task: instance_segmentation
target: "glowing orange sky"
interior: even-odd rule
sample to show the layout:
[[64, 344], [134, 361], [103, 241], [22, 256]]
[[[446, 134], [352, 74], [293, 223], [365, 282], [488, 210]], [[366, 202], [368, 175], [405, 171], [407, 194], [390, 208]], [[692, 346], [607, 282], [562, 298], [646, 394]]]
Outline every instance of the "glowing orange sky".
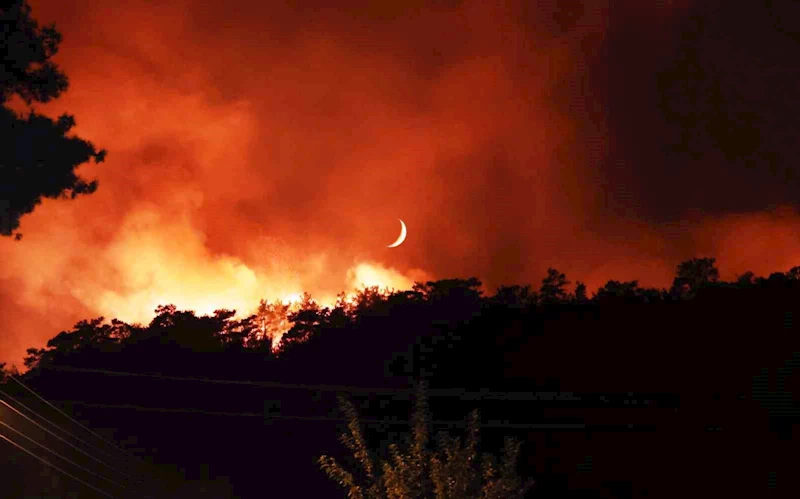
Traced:
[[[65, 37], [56, 60], [70, 78], [70, 90], [56, 102], [35, 108], [51, 116], [69, 111], [77, 118], [75, 133], [110, 151], [106, 163], [81, 168], [84, 177], [100, 179], [99, 191], [74, 201], [46, 201], [22, 221], [23, 241], [0, 240], [1, 358], [19, 362], [26, 347], [37, 346], [78, 320], [100, 315], [147, 323], [157, 303], [210, 312], [219, 307], [251, 311], [262, 297], [271, 300], [306, 291], [325, 301], [362, 283], [405, 288], [415, 280], [477, 276], [492, 290], [501, 284], [539, 283], [549, 265], [595, 289], [609, 279], [640, 281], [643, 285], [668, 286], [676, 263], [693, 256], [716, 256], [723, 279], [749, 269], [761, 275], [795, 266], [800, 247], [795, 234], [799, 215], [791, 210], [688, 219], [680, 228], [646, 223], [634, 212], [620, 214], [604, 209], [605, 184], [593, 165], [609, 146], [601, 131], [590, 149], [576, 150], [577, 119], [555, 103], [553, 88], [584, 70], [585, 39], [602, 40], [607, 12], [586, 10], [580, 23], [565, 35], [548, 28], [547, 13], [528, 13], [524, 24], [518, 9], [496, 7], [494, 2], [468, 2], [456, 8], [413, 8], [426, 2], [381, 2], [382, 8], [301, 9], [267, 2], [227, 2], [223, 8], [203, 2], [92, 2], [32, 0], [33, 14], [41, 24], [54, 21]], [[397, 249], [385, 248], [397, 237], [399, 216], [408, 224], [408, 240]], [[675, 5], [648, 13], [649, 23], [674, 15]], [[541, 28], [530, 28], [541, 17]]]

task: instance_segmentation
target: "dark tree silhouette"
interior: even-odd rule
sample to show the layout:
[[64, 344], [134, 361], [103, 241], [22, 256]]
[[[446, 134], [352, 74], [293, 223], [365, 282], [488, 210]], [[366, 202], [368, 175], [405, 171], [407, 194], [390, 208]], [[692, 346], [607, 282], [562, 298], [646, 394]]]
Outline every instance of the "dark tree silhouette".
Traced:
[[[265, 350], [266, 346], [260, 337], [261, 327], [260, 322], [255, 314], [244, 318], [240, 320], [232, 320], [236, 311], [226, 310], [219, 310], [214, 313], [224, 320], [223, 330], [219, 332], [223, 344], [226, 350], [240, 352], [249, 348], [261, 350]], [[271, 349], [271, 341], [269, 346]]]
[[78, 322], [71, 331], [62, 331], [47, 342], [47, 349], [28, 349], [24, 364], [28, 368], [44, 365], [53, 365], [63, 362], [68, 363], [67, 358], [76, 358], [80, 354], [94, 350], [100, 352], [112, 352], [116, 350], [120, 342], [130, 338], [137, 328], [116, 319], [112, 320], [110, 324], [105, 324], [103, 316], [98, 318]]
[[676, 267], [676, 276], [673, 281], [671, 292], [672, 294], [681, 298], [689, 298], [694, 297], [698, 289], [706, 286], [719, 280], [719, 271], [715, 266], [716, 258], [693, 258], [693, 259], [682, 262]]
[[771, 273], [765, 281], [770, 284], [786, 283], [790, 280], [786, 274], [782, 272], [775, 272]]
[[[538, 474], [536, 489], [526, 497], [600, 497], [568, 493], [562, 480], [537, 464], [553, 457], [577, 464], [584, 456], [569, 455], [569, 446], [539, 446], [535, 437], [551, 431], [511, 427], [541, 417], [550, 402], [528, 397], [532, 391], [561, 392], [563, 386], [580, 393], [581, 404], [615, 414], [622, 427], [587, 424], [587, 433], [614, 432], [613, 445], [593, 444], [593, 453], [621, 474], [652, 490], [649, 495], [672, 497], [683, 483], [666, 483], [653, 465], [635, 470], [627, 448], [645, 438], [654, 443], [647, 459], [663, 466], [683, 460], [699, 467], [694, 456], [711, 456], [724, 438], [747, 438], [747, 446], [761, 446], [752, 459], [740, 456], [715, 468], [723, 479], [733, 465], [739, 474], [751, 473], [754, 461], [786, 462], [769, 429], [787, 438], [798, 414], [791, 374], [784, 365], [777, 390], [770, 388], [768, 376], [754, 378], [753, 395], [735, 399], [736, 410], [723, 409], [717, 401], [745, 391], [757, 369], [797, 350], [792, 311], [800, 290], [794, 283], [799, 268], [740, 283], [720, 283], [712, 258], [685, 261], [678, 267], [675, 290], [642, 289], [636, 281], [609, 281], [588, 300], [584, 284], [578, 282], [573, 296], [565, 292], [566, 276], [552, 268], [540, 287], [545, 297], [539, 302], [528, 284], [501, 286], [493, 296], [482, 297], [478, 279], [450, 279], [416, 284], [412, 290], [387, 293], [366, 287], [350, 302], [342, 293], [333, 308], [322, 308], [306, 294], [299, 305], [271, 307], [264, 301], [257, 314], [237, 320], [229, 309], [202, 316], [169, 305], [160, 307], [149, 325], [133, 325], [99, 318], [80, 322], [52, 338], [44, 349], [30, 349], [24, 381], [69, 411], [73, 401], [82, 419], [100, 427], [114, 426], [121, 435], [136, 435], [138, 448], [158, 449], [158, 461], [196, 470], [206, 466], [220, 476], [230, 476], [236, 498], [263, 497], [265, 470], [302, 479], [305, 495], [335, 497], [335, 486], [312, 465], [312, 458], [329, 449], [337, 462], [347, 464], [347, 455], [336, 455], [336, 421], [324, 421], [337, 411], [334, 393], [312, 388], [358, 386], [394, 393], [352, 393], [365, 422], [365, 437], [388, 443], [397, 437], [395, 421], [409, 417], [399, 392], [408, 388], [409, 379], [425, 379], [437, 394], [430, 401], [440, 423], [461, 420], [466, 410], [477, 407], [487, 420], [481, 451], [496, 454], [502, 450], [502, 437], [519, 437], [526, 443], [519, 476]], [[641, 410], [643, 404], [667, 416], [655, 431], [631, 431], [628, 406]], [[685, 437], [684, 425], [672, 423], [685, 397], [692, 401], [691, 424], [713, 433], [677, 447], [674, 442]], [[269, 493], [276, 496], [297, 495], [296, 482], [271, 481]], [[274, 353], [263, 332], [287, 325], [280, 348]], [[280, 401], [278, 418], [266, 425], [260, 416], [267, 401]], [[524, 401], [483, 396], [482, 390], [525, 392]], [[75, 372], [74, 367], [145, 374], [141, 377]], [[739, 341], [740, 331], [764, 332], [766, 341]], [[165, 413], [113, 408], [112, 403], [127, 407], [164, 408]], [[438, 398], [458, 387], [474, 396]], [[646, 394], [629, 405], [631, 383]], [[172, 380], [171, 376], [215, 379], [218, 383]], [[751, 433], [716, 432], [727, 425], [750, 429]], [[678, 292], [684, 297], [667, 306], [658, 304]], [[728, 337], [735, 341], [719, 356], [719, 344]], [[186, 409], [214, 412], [218, 416], [184, 413]], [[770, 424], [756, 424], [758, 411], [767, 416]], [[800, 490], [800, 483], [783, 482], [790, 491]], [[572, 403], [559, 398], [553, 408]], [[726, 482], [715, 478], [714, 487], [724, 487]], [[736, 492], [747, 484], [729, 485]], [[681, 369], [672, 368], [679, 357]]]
[[352, 312], [357, 313], [361, 313], [371, 309], [379, 307], [388, 297], [389, 293], [380, 290], [378, 286], [372, 286], [370, 287], [364, 287], [356, 292], [351, 309]]
[[580, 281], [576, 281], [576, 286], [574, 294], [574, 299], [576, 304], [580, 304], [581, 305], [586, 304], [590, 301], [587, 292], [587, 288], [585, 284]]
[[6, 380], [9, 375], [16, 376], [21, 376], [20, 372], [15, 365], [8, 366], [6, 362], [0, 362], [0, 383], [2, 383]]
[[755, 279], [756, 282], [761, 285], [765, 285], [788, 284], [800, 280], [800, 267], [794, 266], [786, 272], [775, 272], [770, 274], [766, 279], [762, 277]]
[[752, 271], [748, 271], [736, 277], [736, 285], [743, 288], [752, 286], [755, 282], [755, 276]]
[[539, 292], [539, 299], [541, 304], [545, 305], [563, 303], [567, 301], [569, 297], [568, 293], [565, 288], [570, 283], [564, 274], [553, 268], [548, 268], [546, 277], [542, 279], [542, 283]]
[[38, 24], [31, 16], [31, 8], [25, 1], [17, 0], [0, 3], [0, 58], [2, 62], [0, 69], [0, 235], [22, 237], [18, 231], [20, 218], [33, 211], [43, 198], [73, 198], [97, 190], [97, 182], [81, 179], [74, 173], [77, 167], [93, 158], [96, 163], [103, 162], [106, 150], [97, 151], [92, 143], [66, 134], [75, 126], [74, 116], [65, 114], [54, 120], [36, 113], [31, 109], [27, 117], [20, 117], [6, 105], [13, 95], [18, 95], [29, 107], [33, 101], [45, 103], [59, 96], [68, 86], [67, 76], [49, 59], [57, 53], [61, 37], [53, 24], [39, 28]]
[[633, 301], [637, 301], [640, 296], [641, 288], [639, 288], [637, 280], [624, 282], [610, 280], [598, 290], [595, 296], [596, 299], [601, 299], [607, 296], [610, 296], [624, 298]]
[[412, 290], [421, 294], [426, 300], [436, 303], [440, 301], [448, 302], [452, 300], [468, 302], [473, 302], [481, 298], [481, 292], [479, 289], [481, 285], [481, 281], [474, 277], [467, 279], [450, 279], [435, 281], [429, 281], [424, 284], [415, 283]]
[[530, 286], [511, 285], [513, 286], [503, 286], [499, 287], [492, 301], [496, 303], [515, 308], [527, 308], [536, 303], [537, 297], [536, 293], [532, 291]]
[[231, 319], [235, 311], [219, 310], [212, 316], [197, 317], [192, 311], [178, 311], [174, 305], [159, 306], [156, 311], [157, 315], [149, 325], [147, 341], [158, 344], [157, 348], [176, 353], [181, 352], [189, 353], [194, 352], [218, 352], [223, 350], [224, 343], [222, 337], [226, 322]]
[[38, 24], [31, 16], [31, 8], [25, 0], [9, 0], [0, 4], [0, 24], [3, 28], [0, 49], [3, 56], [3, 65], [0, 74], [0, 104], [4, 104], [15, 93], [30, 105], [32, 101], [47, 102], [58, 96], [69, 87], [67, 78], [50, 59], [57, 51], [62, 37], [53, 24], [39, 28]]
[[289, 327], [287, 318], [290, 306], [288, 303], [283, 303], [279, 300], [275, 300], [272, 304], [262, 299], [259, 304], [256, 314], [261, 341], [269, 343], [271, 349], [276, 337], [287, 330]]
[[289, 349], [293, 345], [300, 343], [307, 342], [313, 335], [326, 321], [328, 310], [320, 307], [311, 297], [308, 293], [304, 293], [301, 301], [298, 306], [298, 310], [288, 314], [287, 318], [293, 325], [282, 337], [279, 346], [279, 350], [283, 352]]

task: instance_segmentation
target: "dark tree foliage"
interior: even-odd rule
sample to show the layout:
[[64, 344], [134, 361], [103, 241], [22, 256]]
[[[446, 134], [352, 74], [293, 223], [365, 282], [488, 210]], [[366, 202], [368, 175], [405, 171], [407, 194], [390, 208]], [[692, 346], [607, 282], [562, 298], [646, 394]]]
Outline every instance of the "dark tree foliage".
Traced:
[[580, 281], [576, 281], [576, 287], [574, 295], [575, 303], [581, 305], [588, 303], [589, 299], [587, 293], [587, 288], [585, 284]]
[[53, 24], [41, 27], [31, 16], [31, 9], [27, 2], [19, 0], [9, 0], [0, 4], [0, 22], [2, 37], [0, 41], [0, 50], [3, 55], [3, 65], [0, 74], [0, 104], [4, 104], [13, 94], [17, 94], [29, 105], [34, 101], [47, 102], [59, 96], [68, 86], [67, 78], [50, 59], [57, 53], [62, 37]]
[[676, 277], [674, 278], [672, 287], [670, 291], [672, 295], [681, 298], [692, 298], [700, 288], [705, 287], [719, 280], [719, 271], [715, 266], [716, 258], [693, 258], [679, 264], [676, 269]]
[[514, 286], [500, 286], [492, 300], [495, 303], [517, 308], [526, 308], [536, 303], [537, 295], [532, 291], [530, 286], [512, 285]]
[[568, 298], [568, 293], [565, 288], [570, 283], [564, 274], [553, 268], [548, 268], [547, 275], [542, 281], [539, 293], [540, 302], [547, 305], [565, 302]]
[[[411, 291], [383, 292], [375, 288], [363, 289], [351, 303], [342, 294], [332, 307], [322, 307], [308, 295], [294, 308], [263, 303], [255, 315], [238, 319], [230, 309], [203, 316], [168, 305], [159, 307], [151, 323], [140, 325], [99, 318], [83, 321], [53, 337], [43, 349], [29, 349], [24, 380], [51, 399], [174, 409], [189, 408], [220, 413], [260, 413], [266, 401], [280, 401], [277, 413], [312, 419], [275, 419], [220, 417], [82, 407], [79, 414], [93, 425], [116, 427], [121, 434], [135, 436], [141, 447], [158, 449], [158, 463], [178, 463], [188, 470], [213, 469], [217, 476], [229, 476], [237, 497], [305, 495], [336, 498], [336, 488], [312, 463], [322, 452], [345, 464], [348, 457], [335, 440], [343, 427], [324, 419], [337, 414], [336, 394], [320, 390], [272, 388], [248, 384], [279, 382], [312, 386], [354, 386], [406, 390], [410, 380], [427, 380], [432, 392], [459, 387], [469, 390], [548, 392], [601, 390], [596, 379], [617, 380], [616, 391], [647, 390], [646, 382], [685, 394], [692, 401], [709, 398], [697, 391], [711, 387], [727, 395], [777, 356], [773, 350], [792, 344], [773, 331], [766, 342], [741, 341], [743, 331], [761, 331], [771, 323], [782, 329], [792, 327], [791, 306], [799, 301], [798, 267], [763, 278], [748, 277], [731, 283], [721, 283], [712, 258], [692, 259], [678, 265], [672, 290], [640, 288], [638, 281], [609, 281], [588, 299], [584, 285], [578, 281], [574, 295], [566, 293], [566, 275], [550, 268], [537, 294], [529, 285], [502, 285], [493, 296], [483, 296], [478, 278], [417, 282]], [[521, 423], [548, 421], [531, 402], [431, 398], [434, 419], [456, 421], [475, 406], [490, 420], [511, 420]], [[364, 420], [409, 417], [402, 397], [353, 393]], [[501, 453], [504, 436], [520, 438], [523, 457], [538, 445], [530, 441], [540, 431], [486, 426], [484, 452]], [[124, 372], [241, 381], [245, 384], [210, 384], [58, 371], [58, 367], [79, 367]], [[520, 476], [536, 475], [536, 488], [527, 497], [572, 497], [561, 481], [542, 474], [544, 468], [522, 459]], [[393, 426], [366, 425], [364, 437], [379, 454], [390, 444], [404, 441]], [[769, 407], [768, 421], [787, 439], [799, 415]], [[668, 411], [662, 430], [671, 431], [680, 397], [662, 393], [657, 403]], [[764, 353], [752, 362], [724, 347], [720, 356], [719, 338], [729, 337], [749, 354], [763, 348]], [[609, 467], [627, 455], [601, 445], [595, 451]], [[693, 458], [676, 451], [648, 457], [662, 464]], [[302, 476], [302, 492], [286, 480], [271, 480], [265, 490], [265, 469], [273, 477]], [[660, 431], [640, 434], [670, 442], [683, 436]], [[627, 464], [616, 471], [636, 480], [649, 480]], [[757, 313], [773, 309], [780, 319], [759, 323]], [[274, 349], [269, 333], [286, 331]], [[547, 446], [537, 452], [555, 456], [557, 446]], [[669, 487], [658, 475], [649, 487]], [[756, 416], [737, 412], [755, 428]], [[704, 377], [702, 382], [678, 375], [683, 372]], [[627, 438], [625, 431], [610, 430], [617, 440]], [[783, 402], [788, 404], [791, 390], [783, 387]], [[616, 403], [603, 402], [606, 412]]]
[[627, 282], [621, 282], [613, 280], [610, 280], [598, 290], [595, 296], [596, 299], [601, 299], [607, 296], [621, 297], [634, 300], [638, 299], [640, 295], [640, 289], [636, 280]]
[[321, 309], [317, 303], [313, 301], [308, 293], [304, 293], [299, 310], [288, 315], [288, 318], [293, 324], [290, 330], [281, 338], [281, 347], [284, 349], [290, 348], [290, 345], [309, 340], [311, 337], [326, 321], [329, 310], [325, 309]]
[[20, 116], [5, 105], [15, 94], [29, 106], [34, 102], [46, 103], [56, 98], [69, 87], [67, 77], [50, 59], [57, 53], [61, 36], [53, 24], [40, 28], [31, 15], [31, 9], [27, 2], [11, 0], [0, 4], [0, 123], [0, 235], [22, 237], [18, 230], [21, 217], [33, 211], [43, 198], [75, 198], [80, 195], [93, 193], [97, 188], [97, 182], [84, 180], [76, 175], [75, 168], [91, 159], [98, 163], [104, 161], [106, 150], [97, 151], [92, 143], [77, 137], [67, 135], [75, 125], [75, 117], [65, 114], [55, 120], [30, 110], [27, 116]]
[[609, 280], [606, 284], [599, 288], [594, 297], [595, 302], [600, 303], [657, 303], [663, 301], [665, 291], [652, 288], [643, 288], [639, 286], [638, 281], [633, 281], [621, 282], [613, 280]]

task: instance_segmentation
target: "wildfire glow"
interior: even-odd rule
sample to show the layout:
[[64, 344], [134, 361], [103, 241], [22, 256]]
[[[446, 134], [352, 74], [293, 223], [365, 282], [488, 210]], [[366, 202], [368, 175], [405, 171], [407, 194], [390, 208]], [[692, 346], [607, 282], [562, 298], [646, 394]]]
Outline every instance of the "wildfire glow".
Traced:
[[411, 289], [415, 281], [419, 281], [423, 282], [431, 277], [423, 271], [418, 269], [411, 270], [408, 275], [404, 275], [397, 270], [383, 267], [378, 264], [377, 263], [360, 263], [347, 271], [347, 280], [351, 288], [360, 289], [366, 287], [378, 287], [381, 291], [404, 290]]
[[289, 305], [301, 302], [303, 297], [301, 293], [292, 293], [284, 296], [281, 300], [282, 304]]
[[[35, 110], [53, 118], [65, 112], [76, 117], [74, 133], [109, 151], [105, 163], [83, 165], [77, 173], [100, 184], [96, 193], [73, 200], [45, 200], [21, 222], [22, 241], [0, 240], [0, 360], [20, 364], [27, 348], [38, 347], [80, 320], [101, 316], [145, 324], [152, 320], [156, 306], [170, 304], [202, 314], [234, 308], [239, 316], [252, 315], [262, 300], [295, 306], [305, 291], [322, 306], [332, 306], [341, 292], [350, 303], [363, 285], [404, 291], [416, 281], [478, 276], [488, 294], [503, 284], [539, 284], [551, 265], [594, 291], [608, 280], [637, 280], [644, 286], [668, 286], [677, 263], [693, 256], [715, 256], [724, 279], [749, 269], [761, 274], [788, 268], [800, 253], [800, 215], [793, 210], [777, 215], [755, 212], [683, 222], [678, 231], [654, 221], [636, 186], [640, 175], [651, 176], [647, 153], [619, 159], [624, 168], [597, 168], [611, 148], [612, 124], [596, 127], [606, 106], [585, 100], [589, 83], [609, 28], [602, 2], [584, 2], [581, 18], [568, 32], [553, 31], [552, 12], [486, 1], [447, 2], [425, 9], [385, 1], [374, 9], [320, 9], [312, 15], [285, 2], [240, 2], [224, 12], [206, 9], [198, 2], [67, 2], [30, 0], [40, 25], [55, 22], [64, 39], [55, 60], [70, 79], [69, 91]], [[387, 252], [386, 243], [396, 236], [398, 217], [414, 226], [414, 238]], [[662, 7], [645, 7], [657, 23], [642, 30], [671, 32]], [[608, 201], [623, 193], [627, 208], [610, 208]], [[706, 194], [730, 197], [733, 191], [720, 185]], [[778, 183], [766, 179], [758, 190], [768, 195]], [[404, 8], [420, 12], [395, 16]]]

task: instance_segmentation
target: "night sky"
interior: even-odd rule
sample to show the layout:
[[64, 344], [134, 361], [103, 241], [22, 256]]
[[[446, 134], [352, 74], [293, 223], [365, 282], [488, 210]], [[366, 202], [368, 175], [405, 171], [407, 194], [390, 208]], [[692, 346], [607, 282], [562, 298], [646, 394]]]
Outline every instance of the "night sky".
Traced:
[[[416, 280], [477, 276], [491, 294], [500, 284], [538, 284], [551, 266], [595, 290], [608, 280], [637, 280], [644, 286], [668, 287], [680, 260], [715, 256], [723, 280], [750, 270], [761, 276], [800, 264], [796, 133], [800, 128], [800, 10], [776, 0], [769, 9], [752, 2], [678, 1], [615, 1], [611, 9], [596, 1], [524, 2], [387, 1], [293, 2], [303, 7], [264, 2], [30, 0], [39, 24], [56, 23], [64, 38], [55, 60], [70, 78], [70, 89], [58, 100], [35, 109], [48, 115], [74, 114], [76, 134], [109, 151], [106, 163], [87, 163], [79, 173], [100, 183], [97, 193], [74, 200], [46, 201], [22, 221], [23, 240], [0, 239], [0, 358], [19, 363], [27, 347], [37, 346], [77, 321], [98, 316], [148, 323], [157, 304], [171, 303], [203, 313], [226, 307], [250, 313], [260, 298], [281, 299], [306, 291], [323, 302], [362, 284], [408, 288]], [[398, 248], [386, 248], [399, 234], [398, 217], [408, 224], [408, 240]]]

